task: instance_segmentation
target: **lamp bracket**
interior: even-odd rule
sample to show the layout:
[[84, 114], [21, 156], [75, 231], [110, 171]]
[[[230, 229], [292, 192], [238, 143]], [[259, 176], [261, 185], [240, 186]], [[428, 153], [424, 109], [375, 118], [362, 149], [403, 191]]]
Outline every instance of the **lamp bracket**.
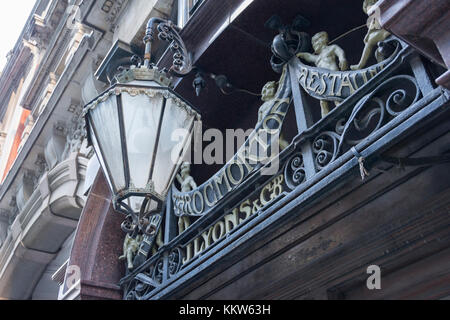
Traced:
[[158, 39], [170, 43], [169, 48], [173, 53], [173, 64], [169, 71], [173, 75], [177, 77], [185, 77], [192, 71], [193, 67], [191, 54], [188, 51], [183, 40], [178, 31], [178, 27], [173, 22], [154, 17], [149, 20], [147, 25], [146, 34], [144, 38], [144, 41], [146, 48], [144, 59], [144, 67], [151, 68], [150, 62], [151, 58], [151, 45], [154, 39], [154, 25], [157, 25], [158, 35]]

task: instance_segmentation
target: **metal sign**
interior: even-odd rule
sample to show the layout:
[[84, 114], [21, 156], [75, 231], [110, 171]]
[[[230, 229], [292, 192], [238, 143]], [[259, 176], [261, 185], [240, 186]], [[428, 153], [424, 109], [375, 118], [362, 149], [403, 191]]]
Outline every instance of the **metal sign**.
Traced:
[[390, 59], [381, 62], [365, 69], [354, 71], [333, 71], [306, 65], [296, 58], [295, 69], [296, 76], [298, 82], [309, 95], [318, 99], [325, 100], [331, 100], [342, 101], [351, 95], [373, 78], [389, 64]]
[[291, 102], [291, 86], [288, 68], [284, 68], [275, 97], [270, 102], [271, 104], [268, 112], [233, 158], [222, 169], [206, 182], [197, 188], [184, 194], [173, 187], [172, 198], [175, 215], [179, 217], [184, 216], [202, 216], [208, 213], [217, 203], [238, 186], [253, 172], [262, 165], [268, 163], [272, 158], [278, 154], [278, 140], [282, 126]]

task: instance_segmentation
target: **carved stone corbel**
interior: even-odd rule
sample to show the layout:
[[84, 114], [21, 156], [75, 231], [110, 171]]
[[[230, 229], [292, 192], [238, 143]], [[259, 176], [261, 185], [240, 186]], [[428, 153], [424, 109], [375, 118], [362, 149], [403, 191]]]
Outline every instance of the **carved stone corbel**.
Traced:
[[59, 122], [54, 125], [53, 134], [46, 146], [45, 151], [45, 157], [47, 164], [49, 170], [53, 169], [62, 159], [66, 143], [66, 137], [67, 133], [66, 124], [62, 122]]

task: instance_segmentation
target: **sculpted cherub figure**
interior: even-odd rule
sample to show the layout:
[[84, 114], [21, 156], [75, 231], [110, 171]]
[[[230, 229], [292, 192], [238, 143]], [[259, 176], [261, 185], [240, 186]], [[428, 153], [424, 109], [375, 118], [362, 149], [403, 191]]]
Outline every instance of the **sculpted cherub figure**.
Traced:
[[270, 110], [271, 105], [270, 101], [274, 98], [277, 90], [278, 85], [276, 81], [271, 81], [266, 84], [263, 88], [261, 94], [261, 100], [265, 103], [259, 108], [258, 115], [258, 120], [257, 124], [259, 124]]
[[134, 265], [133, 264], [133, 258], [136, 254], [139, 248], [141, 243], [142, 243], [143, 237], [142, 235], [139, 235], [134, 238], [127, 234], [124, 242], [123, 249], [123, 255], [118, 259], [122, 260], [127, 259], [128, 270], [129, 269], [133, 269]]
[[[327, 32], [319, 32], [313, 36], [312, 40], [312, 44], [315, 54], [312, 54], [303, 52], [298, 54], [297, 56], [307, 61], [307, 62], [314, 63], [317, 67], [329, 70], [336, 71], [344, 71], [348, 69], [348, 64], [344, 50], [337, 45], [329, 45], [329, 37]], [[321, 100], [322, 118], [330, 112], [329, 106], [329, 101]]]
[[[389, 32], [381, 28], [378, 19], [374, 16], [369, 16], [368, 25], [368, 32], [364, 40], [365, 45], [360, 62], [356, 65], [352, 65], [350, 68], [353, 70], [358, 70], [362, 69], [366, 66], [369, 59], [376, 45], [380, 42], [385, 40], [390, 34]], [[363, 7], [363, 11], [368, 15], [371, 8], [373, 6], [379, 1], [377, 0], [364, 0]], [[378, 62], [381, 62], [379, 57], [377, 57]]]
[[[271, 99], [272, 101], [275, 97], [278, 87], [278, 83], [274, 81], [270, 82], [268, 82], [263, 88], [261, 94], [261, 100], [265, 103], [259, 108], [258, 115], [258, 120], [257, 125], [262, 122], [267, 113], [271, 111], [270, 110], [272, 106]], [[285, 149], [289, 144], [284, 138], [282, 133], [281, 135], [280, 133], [279, 143], [280, 151]]]
[[[197, 188], [197, 185], [194, 180], [192, 176], [190, 176], [190, 163], [188, 162], [184, 162], [181, 166], [181, 172], [176, 177], [181, 186], [181, 191], [184, 192], [189, 192]], [[184, 231], [190, 226], [190, 222], [189, 217], [185, 216], [180, 218], [179, 219], [178, 224], [179, 234], [180, 234]]]

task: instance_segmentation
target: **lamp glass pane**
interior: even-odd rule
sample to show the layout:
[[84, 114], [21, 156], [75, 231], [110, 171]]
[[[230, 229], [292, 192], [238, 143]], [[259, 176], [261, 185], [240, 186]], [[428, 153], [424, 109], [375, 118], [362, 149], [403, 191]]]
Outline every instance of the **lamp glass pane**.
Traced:
[[137, 188], [145, 188], [148, 182], [151, 168], [155, 144], [161, 113], [163, 98], [160, 94], [154, 97], [150, 97], [144, 94], [133, 96], [123, 91], [122, 96], [123, 112], [127, 144], [131, 183]]
[[[139, 213], [141, 209], [142, 204], [145, 198], [141, 197], [134, 196], [127, 199], [128, 205], [132, 208], [134, 212]], [[157, 209], [157, 207], [158, 203], [156, 201], [152, 200], [150, 200], [146, 208], [146, 212], [152, 211]]]
[[161, 134], [157, 150], [155, 161], [155, 165], [152, 179], [155, 184], [155, 191], [161, 194], [165, 195], [169, 188], [175, 174], [175, 169], [180, 165], [180, 153], [184, 148], [187, 141], [188, 141], [192, 131], [191, 128], [195, 119], [194, 115], [188, 113], [188, 111], [182, 106], [177, 105], [173, 99], [168, 99], [167, 102], [162, 125]]
[[117, 99], [115, 95], [111, 95], [107, 100], [98, 104], [95, 108], [90, 111], [90, 118], [91, 124], [95, 133], [91, 136], [95, 136], [99, 145], [98, 150], [103, 159], [100, 160], [104, 169], [106, 164], [109, 172], [104, 172], [109, 175], [115, 192], [122, 190], [126, 187], [122, 154], [120, 133], [117, 103]]
[[139, 196], [133, 196], [127, 199], [128, 205], [134, 212], [139, 213], [140, 210], [143, 202], [144, 198]]
[[94, 149], [96, 152], [97, 158], [103, 171], [107, 181], [110, 188], [110, 190], [115, 190], [115, 189], [112, 184], [108, 170], [101, 154], [97, 140], [95, 135], [92, 129], [92, 125], [89, 126], [90, 135]]

